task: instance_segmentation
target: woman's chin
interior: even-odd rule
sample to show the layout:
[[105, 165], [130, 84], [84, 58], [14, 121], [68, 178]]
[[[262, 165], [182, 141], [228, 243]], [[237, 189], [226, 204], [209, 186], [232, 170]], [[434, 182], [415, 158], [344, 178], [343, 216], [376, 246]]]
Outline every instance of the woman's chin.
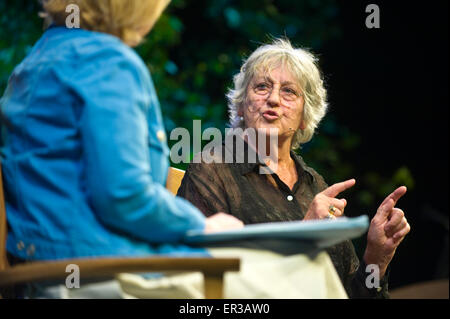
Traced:
[[278, 126], [272, 125], [260, 125], [262, 126], [258, 126], [255, 128], [258, 135], [262, 134], [267, 136], [268, 137], [272, 136], [272, 138], [276, 136], [279, 141], [282, 140], [291, 140], [296, 132], [293, 130], [289, 130], [283, 129]]
[[257, 131], [261, 131], [273, 129], [280, 130], [280, 126], [279, 123], [275, 122], [268, 122], [264, 121], [264, 122], [259, 123], [254, 127]]

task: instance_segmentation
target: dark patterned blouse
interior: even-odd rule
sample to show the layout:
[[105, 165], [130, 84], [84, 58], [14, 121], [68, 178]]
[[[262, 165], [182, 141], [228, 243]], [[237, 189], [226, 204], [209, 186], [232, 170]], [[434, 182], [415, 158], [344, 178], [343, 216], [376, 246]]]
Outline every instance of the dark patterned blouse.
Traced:
[[[228, 213], [240, 219], [246, 224], [250, 224], [270, 222], [302, 220], [303, 219], [314, 196], [328, 187], [323, 178], [313, 169], [307, 166], [299, 155], [291, 151], [291, 156], [295, 162], [298, 174], [298, 180], [292, 190], [275, 174], [260, 174], [259, 168], [266, 165], [262, 163], [249, 163], [249, 149], [246, 143], [243, 157], [238, 153], [244, 161], [236, 160], [236, 152], [232, 152], [233, 163], [224, 163], [225, 153], [231, 151], [223, 144], [222, 149], [221, 160], [216, 162], [208, 164], [200, 160], [200, 153], [196, 157], [198, 163], [190, 163], [178, 192], [178, 196], [184, 197], [195, 205], [207, 216], [220, 212]], [[365, 283], [368, 273], [365, 272], [366, 266], [363, 261], [360, 262], [355, 252], [352, 242], [348, 240], [326, 249], [350, 298], [389, 298], [387, 281], [388, 270], [380, 282], [380, 288], [367, 288]]]

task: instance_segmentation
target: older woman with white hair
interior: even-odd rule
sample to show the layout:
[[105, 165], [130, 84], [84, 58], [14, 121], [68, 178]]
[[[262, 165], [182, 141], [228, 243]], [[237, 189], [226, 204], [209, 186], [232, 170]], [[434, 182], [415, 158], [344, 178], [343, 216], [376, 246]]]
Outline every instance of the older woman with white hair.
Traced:
[[[213, 162], [190, 163], [178, 194], [192, 202], [208, 217], [218, 211], [229, 213], [247, 224], [281, 221], [338, 218], [343, 216], [347, 201], [336, 196], [356, 183], [351, 179], [328, 187], [323, 178], [313, 169], [307, 166], [299, 155], [293, 151], [311, 139], [327, 109], [327, 96], [322, 77], [317, 65], [317, 59], [308, 51], [293, 47], [288, 40], [277, 39], [273, 43], [261, 46], [250, 55], [234, 78], [234, 87], [228, 94], [231, 127], [269, 132], [276, 130], [276, 157], [271, 160], [266, 155], [267, 144], [258, 137], [252, 141], [245, 134], [244, 162], [224, 163], [223, 156], [216, 156]], [[387, 284], [388, 266], [397, 248], [410, 229], [402, 210], [394, 207], [399, 198], [405, 194], [407, 188], [403, 186], [398, 188], [383, 201], [371, 222], [367, 238], [367, 248], [360, 262], [350, 240], [326, 249], [349, 297], [378, 298], [388, 297]], [[369, 269], [379, 269], [380, 286], [365, 285]], [[224, 152], [231, 151], [236, 156], [236, 143], [222, 145]], [[253, 151], [259, 155], [257, 162], [250, 162], [248, 155]], [[261, 167], [267, 168], [270, 174], [262, 174]]]

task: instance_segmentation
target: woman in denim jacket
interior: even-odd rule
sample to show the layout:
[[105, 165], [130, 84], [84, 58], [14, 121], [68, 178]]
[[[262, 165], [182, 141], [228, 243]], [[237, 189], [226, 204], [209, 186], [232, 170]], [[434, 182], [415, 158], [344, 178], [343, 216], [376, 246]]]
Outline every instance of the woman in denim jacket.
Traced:
[[[78, 7], [68, 6], [75, 1], [45, 0], [43, 4], [46, 16], [51, 25], [12, 74], [1, 102], [2, 121], [0, 150], [9, 228], [6, 248], [10, 257], [21, 261], [44, 260], [93, 256], [130, 256], [154, 254], [207, 254], [206, 250], [188, 247], [179, 242], [188, 229], [204, 229], [208, 231], [242, 226], [241, 221], [222, 213], [208, 219], [186, 200], [175, 197], [164, 187], [168, 169], [168, 150], [160, 107], [148, 69], [140, 58], [130, 47], [137, 45], [153, 26], [169, 1], [163, 0], [105, 1], [87, 0], [75, 2]], [[71, 16], [66, 8], [79, 16]]]

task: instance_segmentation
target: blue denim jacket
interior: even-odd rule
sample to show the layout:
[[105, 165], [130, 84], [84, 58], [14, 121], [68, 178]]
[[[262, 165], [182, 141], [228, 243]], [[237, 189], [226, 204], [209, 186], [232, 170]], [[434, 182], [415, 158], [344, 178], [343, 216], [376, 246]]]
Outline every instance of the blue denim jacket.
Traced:
[[9, 125], [2, 124], [1, 155], [8, 221], [10, 227], [7, 240], [7, 251], [22, 259], [54, 259], [90, 256], [131, 256], [150, 254], [206, 254], [205, 250], [182, 245], [181, 240], [187, 230], [204, 228], [205, 220], [201, 212], [184, 199], [174, 197], [164, 188], [168, 167], [168, 151], [159, 104], [149, 72], [143, 62], [133, 50], [111, 35], [79, 29], [67, 29], [63, 27], [52, 27], [46, 31], [23, 62], [15, 68], [1, 102], [1, 109]]

